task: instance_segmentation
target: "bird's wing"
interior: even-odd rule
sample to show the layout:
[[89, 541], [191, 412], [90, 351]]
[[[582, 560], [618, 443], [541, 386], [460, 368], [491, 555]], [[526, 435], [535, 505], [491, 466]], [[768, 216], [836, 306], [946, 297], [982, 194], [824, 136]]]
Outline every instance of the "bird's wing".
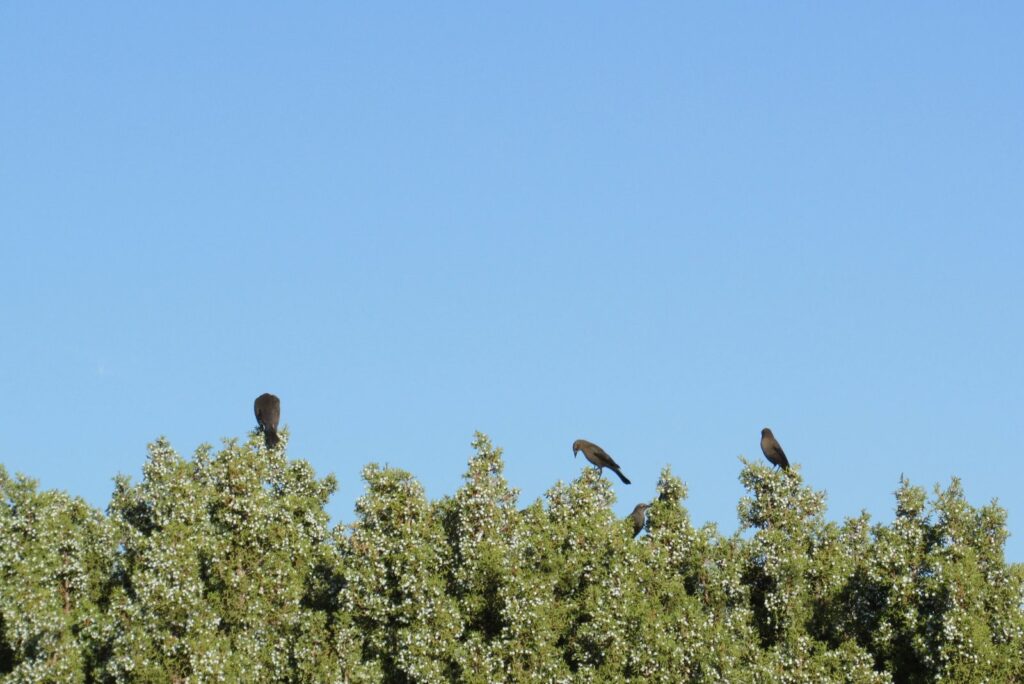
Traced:
[[782, 460], [786, 461], [787, 459], [786, 455], [780, 444], [775, 440], [773, 440], [772, 449]]
[[594, 445], [594, 452], [595, 456], [606, 459], [610, 467], [615, 468], [619, 468], [619, 466], [611, 456], [599, 446]]

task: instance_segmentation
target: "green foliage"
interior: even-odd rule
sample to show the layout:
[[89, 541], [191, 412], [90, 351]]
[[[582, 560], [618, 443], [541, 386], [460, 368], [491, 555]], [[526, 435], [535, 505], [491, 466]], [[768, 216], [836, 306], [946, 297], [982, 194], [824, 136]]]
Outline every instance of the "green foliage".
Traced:
[[968, 504], [958, 480], [931, 496], [904, 480], [896, 492], [896, 518], [891, 525], [873, 524], [866, 514], [838, 523], [826, 519], [825, 494], [805, 485], [799, 467], [784, 472], [744, 460], [739, 478], [748, 493], [739, 501], [740, 532], [724, 537], [713, 524], [695, 529], [685, 507], [686, 485], [666, 467], [648, 501], [647, 533], [634, 539], [632, 522], [615, 517], [613, 483], [588, 466], [573, 483], [556, 483], [542, 499], [520, 508], [518, 492], [504, 479], [501, 452], [478, 432], [462, 485], [453, 495], [431, 503], [411, 473], [370, 464], [354, 522], [329, 529], [324, 506], [336, 487], [333, 477], [318, 479], [308, 464], [265, 449], [259, 435], [182, 459], [163, 438], [150, 446], [141, 483], [119, 477], [106, 515], [61, 492], [39, 491], [34, 481], [0, 472], [0, 682], [623, 682], [853, 682], [1024, 682], [1024, 568], [1005, 563], [1006, 512], [994, 503], [976, 509]]
[[78, 498], [72, 498], [61, 492], [39, 491], [35, 482], [23, 477], [10, 478], [0, 465], [0, 682], [81, 682], [94, 680], [103, 666], [105, 639], [109, 622], [108, 583], [116, 552], [116, 543], [109, 520]]
[[444, 530], [425, 497], [422, 486], [407, 472], [371, 464], [362, 471], [369, 490], [356, 504], [357, 520], [343, 550], [344, 586], [340, 593], [339, 607], [343, 618], [346, 638], [360, 645], [361, 661], [348, 663], [354, 681], [425, 682], [447, 681], [454, 667], [454, 652], [461, 626], [456, 603], [446, 590]]
[[191, 462], [180, 458], [163, 439], [151, 445], [142, 483], [135, 487], [118, 477], [108, 516], [122, 547], [110, 576], [112, 628], [105, 677], [118, 682], [241, 681], [325, 681], [337, 675], [338, 662], [328, 627], [333, 607], [331, 578], [339, 561], [328, 542], [327, 517], [322, 508], [336, 487], [332, 477], [318, 482], [306, 461], [287, 462], [279, 452], [262, 450], [260, 438], [243, 446], [230, 442], [212, 459], [208, 447], [200, 448]]

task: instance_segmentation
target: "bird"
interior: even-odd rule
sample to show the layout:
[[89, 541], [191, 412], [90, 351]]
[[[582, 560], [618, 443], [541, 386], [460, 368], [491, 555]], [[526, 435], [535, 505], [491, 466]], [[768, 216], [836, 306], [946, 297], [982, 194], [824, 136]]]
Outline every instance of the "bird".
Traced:
[[645, 518], [646, 512], [651, 506], [651, 504], [641, 503], [635, 507], [630, 515], [633, 524], [634, 534], [634, 539], [643, 530], [645, 523]]
[[254, 410], [259, 430], [264, 433], [265, 443], [268, 448], [275, 448], [279, 441], [277, 430], [280, 414], [280, 401], [278, 397], [269, 393], [265, 393], [256, 398], [254, 405]]
[[784, 470], [789, 470], [789, 462], [781, 446], [774, 436], [771, 430], [767, 427], [762, 429], [761, 434], [761, 448], [766, 458], [775, 466], [779, 466]]
[[584, 439], [577, 439], [572, 446], [574, 458], [580, 450], [583, 452], [587, 460], [596, 466], [600, 470], [607, 467], [614, 471], [625, 485], [631, 484], [631, 482], [621, 471], [620, 466], [616, 463], [612, 457], [599, 446]]

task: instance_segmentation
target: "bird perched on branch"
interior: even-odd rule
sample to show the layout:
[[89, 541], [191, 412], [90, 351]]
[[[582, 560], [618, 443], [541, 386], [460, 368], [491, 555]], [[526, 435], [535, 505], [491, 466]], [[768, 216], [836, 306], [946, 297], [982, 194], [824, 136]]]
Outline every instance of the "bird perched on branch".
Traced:
[[631, 484], [630, 480], [623, 475], [619, 466], [610, 455], [599, 446], [584, 439], [577, 439], [572, 446], [574, 458], [580, 450], [583, 452], [587, 460], [596, 466], [600, 470], [606, 467], [614, 471], [625, 485]]
[[643, 530], [646, 520], [646, 512], [651, 506], [650, 504], [642, 503], [636, 506], [630, 515], [633, 524], [634, 532], [634, 539]]
[[279, 442], [277, 431], [280, 415], [280, 401], [278, 397], [269, 393], [265, 393], [256, 398], [254, 405], [254, 410], [258, 425], [258, 429], [264, 433], [265, 443], [268, 448], [275, 448]]
[[789, 470], [789, 462], [781, 446], [774, 436], [771, 430], [767, 427], [761, 430], [761, 448], [765, 456], [774, 466], [778, 466], [785, 470]]

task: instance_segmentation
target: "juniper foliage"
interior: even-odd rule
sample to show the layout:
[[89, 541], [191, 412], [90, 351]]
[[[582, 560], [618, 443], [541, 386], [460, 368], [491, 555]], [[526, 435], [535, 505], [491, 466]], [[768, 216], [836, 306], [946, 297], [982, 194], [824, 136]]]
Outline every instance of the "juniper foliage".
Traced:
[[520, 508], [519, 494], [504, 478], [501, 451], [478, 432], [461, 488], [433, 503], [410, 473], [372, 463], [363, 469], [365, 488], [351, 523], [330, 528], [324, 506], [337, 486], [332, 476], [318, 478], [308, 463], [265, 448], [255, 432], [244, 444], [229, 439], [218, 452], [205, 445], [185, 460], [162, 438], [151, 445], [139, 484], [119, 476], [106, 513], [62, 492], [40, 490], [34, 481], [0, 470], [0, 682], [425, 682], [815, 682], [1024, 682], [1024, 569], [1005, 563], [1006, 512], [994, 502], [976, 509], [968, 503], [958, 479], [929, 495], [903, 479], [898, 486], [893, 524], [873, 524], [866, 513], [839, 523], [826, 519], [825, 494], [806, 485], [797, 466], [786, 472], [744, 460], [739, 477], [747, 493], [737, 505], [741, 531], [726, 537], [713, 524], [695, 528], [685, 507], [686, 486], [667, 466], [662, 472], [645, 534], [634, 540], [632, 522], [613, 515], [614, 487], [589, 466], [571, 483], [557, 482], [542, 499]]

